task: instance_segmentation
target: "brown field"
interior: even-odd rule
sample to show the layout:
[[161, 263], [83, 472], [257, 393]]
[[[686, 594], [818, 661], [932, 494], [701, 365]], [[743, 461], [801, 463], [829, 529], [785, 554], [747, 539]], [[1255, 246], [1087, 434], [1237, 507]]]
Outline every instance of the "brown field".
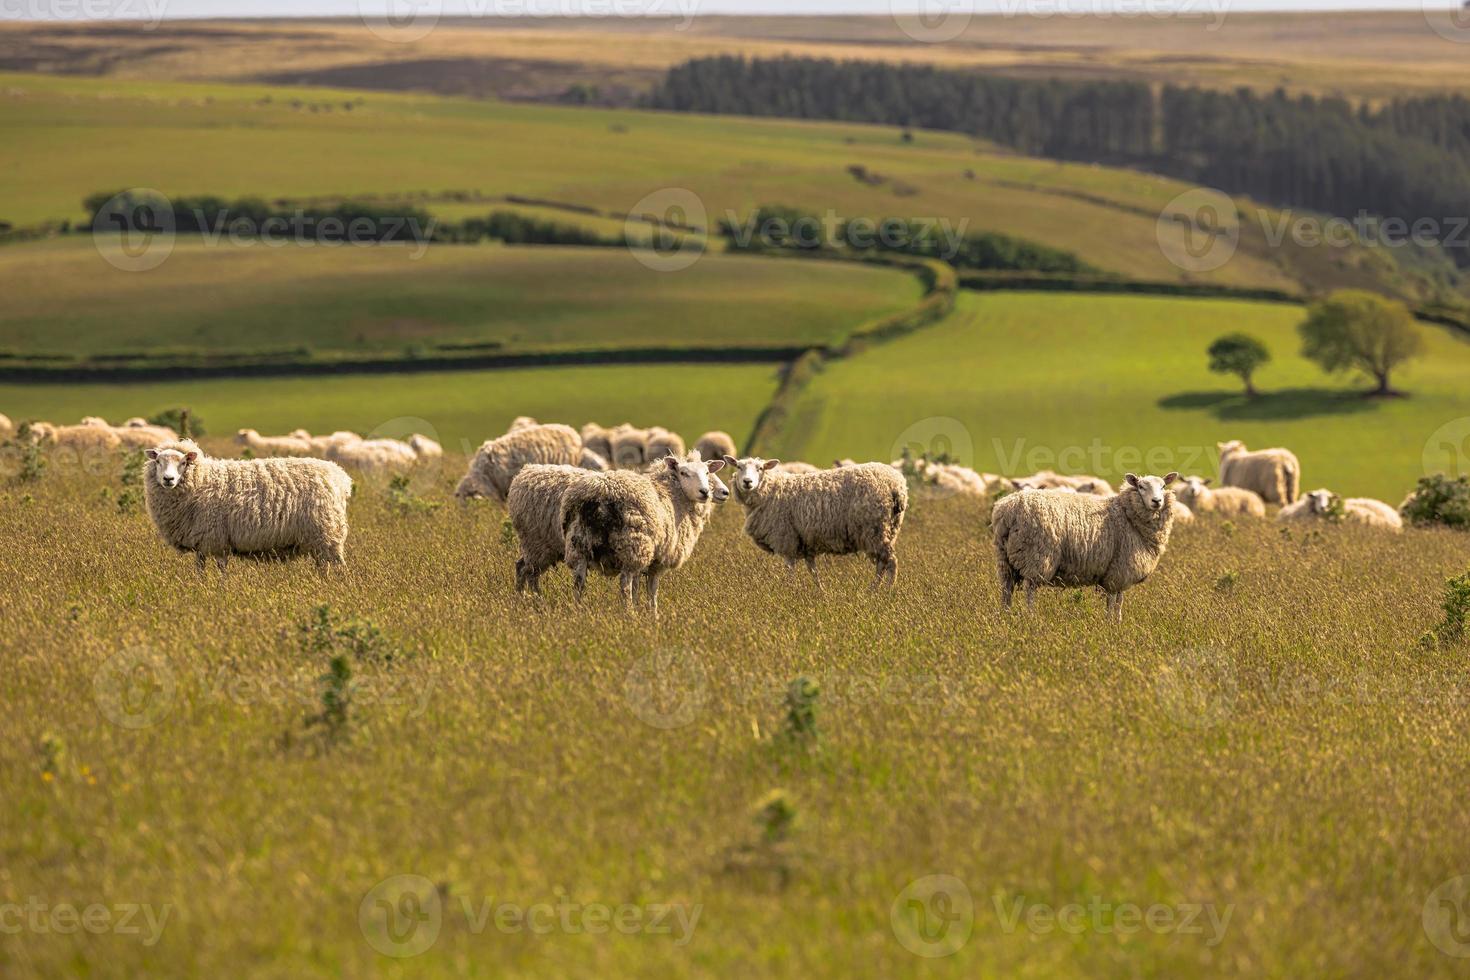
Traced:
[[1225, 87], [1277, 88], [1372, 99], [1417, 92], [1470, 89], [1470, 66], [1463, 46], [1437, 34], [1419, 11], [1315, 14], [1207, 13], [1185, 17], [975, 17], [961, 35], [946, 43], [919, 43], [888, 17], [702, 17], [691, 21], [588, 19], [443, 19], [423, 38], [405, 42], [377, 36], [356, 20], [166, 22], [154, 30], [127, 24], [0, 24], [0, 70], [106, 75], [154, 80], [279, 81], [391, 90], [406, 89], [515, 98], [553, 98], [574, 83], [595, 84], [612, 97], [624, 98], [649, 86], [666, 67], [693, 57], [717, 54], [788, 55], [923, 62], [1013, 75], [1136, 79]]

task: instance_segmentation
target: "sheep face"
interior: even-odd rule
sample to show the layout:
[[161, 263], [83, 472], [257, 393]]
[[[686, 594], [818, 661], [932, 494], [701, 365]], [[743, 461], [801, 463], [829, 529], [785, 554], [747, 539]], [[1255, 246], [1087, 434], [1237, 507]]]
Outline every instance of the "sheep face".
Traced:
[[1325, 515], [1331, 511], [1335, 495], [1331, 491], [1324, 489], [1319, 489], [1306, 495], [1310, 501], [1310, 508], [1313, 513], [1320, 515]]
[[154, 477], [159, 485], [166, 489], [172, 489], [180, 484], [188, 467], [198, 460], [199, 454], [193, 451], [183, 452], [172, 449], [156, 450], [148, 449], [145, 456], [154, 463]]
[[1156, 512], [1163, 510], [1169, 502], [1166, 490], [1178, 477], [1178, 472], [1171, 472], [1161, 478], [1157, 476], [1146, 476], [1140, 477], [1130, 473], [1126, 475], [1126, 483], [1130, 490], [1139, 494], [1148, 508]]
[[758, 488], [766, 472], [772, 470], [780, 464], [780, 459], [765, 460], [759, 457], [749, 457], [737, 460], [727, 454], [721, 462], [733, 466], [735, 486], [745, 492], [753, 491]]
[[704, 462], [697, 459], [683, 460], [671, 455], [664, 458], [665, 465], [676, 474], [681, 488], [689, 500], [696, 503], [706, 502], [717, 498], [711, 484], [711, 474], [724, 466], [724, 460]]
[[240, 444], [247, 444], [251, 438], [258, 437], [258, 431], [251, 429], [241, 429], [236, 432], [235, 441]]
[[[710, 477], [711, 490], [713, 499], [716, 503], [724, 503], [730, 496], [731, 492], [728, 486], [716, 476], [712, 475]], [[723, 465], [723, 460], [718, 461], [714, 461]]]

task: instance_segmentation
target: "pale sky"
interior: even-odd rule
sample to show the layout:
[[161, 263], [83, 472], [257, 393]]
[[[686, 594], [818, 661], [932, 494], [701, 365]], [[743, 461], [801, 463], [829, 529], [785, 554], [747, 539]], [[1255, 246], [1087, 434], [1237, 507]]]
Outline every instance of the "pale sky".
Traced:
[[586, 14], [596, 17], [683, 13], [685, 5], [698, 14], [799, 15], [838, 14], [886, 15], [927, 9], [931, 12], [970, 10], [977, 14], [996, 14], [1076, 12], [1161, 15], [1166, 12], [1200, 13], [1224, 7], [1227, 11], [1270, 10], [1326, 11], [1352, 9], [1389, 10], [1454, 9], [1461, 5], [1455, 0], [689, 0], [675, 11], [666, 0], [0, 0], [0, 20], [33, 20], [154, 19], [159, 15], [168, 19], [223, 17], [359, 16], [363, 12], [375, 13], [391, 7], [408, 12], [418, 8], [449, 16], [545, 16]]

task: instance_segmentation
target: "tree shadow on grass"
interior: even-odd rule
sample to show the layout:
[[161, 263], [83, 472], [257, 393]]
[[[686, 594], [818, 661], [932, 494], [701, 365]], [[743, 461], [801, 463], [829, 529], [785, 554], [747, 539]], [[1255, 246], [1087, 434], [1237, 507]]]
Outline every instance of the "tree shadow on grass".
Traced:
[[1157, 404], [1163, 409], [1209, 409], [1219, 420], [1281, 420], [1362, 413], [1377, 410], [1379, 400], [1367, 397], [1362, 392], [1314, 388], [1292, 388], [1263, 392], [1253, 399], [1240, 392], [1225, 391], [1185, 392], [1164, 397]]

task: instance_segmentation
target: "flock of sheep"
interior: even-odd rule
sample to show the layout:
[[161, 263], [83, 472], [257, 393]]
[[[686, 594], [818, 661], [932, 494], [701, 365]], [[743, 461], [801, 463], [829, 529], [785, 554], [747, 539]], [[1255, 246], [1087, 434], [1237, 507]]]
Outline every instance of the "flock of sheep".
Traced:
[[[1108, 616], [1120, 620], [1123, 592], [1149, 577], [1166, 549], [1172, 526], [1205, 512], [1241, 519], [1266, 519], [1268, 504], [1278, 505], [1277, 521], [1343, 520], [1401, 532], [1398, 510], [1379, 500], [1340, 497], [1324, 489], [1301, 494], [1301, 464], [1286, 448], [1250, 451], [1239, 440], [1220, 444], [1219, 487], [1205, 476], [1128, 476], [1116, 489], [1102, 478], [1042, 472], [1010, 479], [942, 461], [905, 458], [888, 463], [839, 460], [830, 468], [737, 455], [728, 433], [707, 431], [690, 448], [669, 429], [587, 424], [581, 430], [520, 416], [504, 434], [479, 446], [455, 492], [457, 498], [487, 497], [505, 506], [519, 546], [515, 567], [516, 589], [539, 593], [540, 576], [557, 564], [568, 565], [579, 598], [590, 570], [618, 579], [625, 605], [636, 603], [640, 584], [655, 615], [660, 577], [688, 561], [714, 509], [732, 494], [717, 474], [728, 467], [750, 541], [794, 569], [802, 561], [820, 590], [817, 556], [861, 554], [875, 564], [874, 589], [897, 580], [896, 543], [908, 505], [910, 479], [923, 491], [996, 498], [990, 517], [1003, 607], [1009, 609], [1015, 586], [1024, 584], [1029, 608], [1038, 587], [1096, 587], [1106, 595]], [[167, 543], [194, 555], [201, 569], [213, 557], [222, 569], [232, 554], [293, 551], [313, 556], [320, 566], [343, 565], [351, 480], [342, 465], [370, 472], [397, 471], [443, 455], [438, 443], [417, 434], [408, 440], [366, 439], [346, 431], [316, 438], [303, 430], [272, 438], [244, 428], [236, 440], [257, 459], [213, 459], [169, 429], [134, 418], [116, 427], [94, 416], [73, 427], [31, 423], [31, 438], [50, 445], [95, 448], [140, 447], [147, 451], [145, 494], [150, 516]], [[9, 420], [0, 414], [0, 438], [15, 433]]]

